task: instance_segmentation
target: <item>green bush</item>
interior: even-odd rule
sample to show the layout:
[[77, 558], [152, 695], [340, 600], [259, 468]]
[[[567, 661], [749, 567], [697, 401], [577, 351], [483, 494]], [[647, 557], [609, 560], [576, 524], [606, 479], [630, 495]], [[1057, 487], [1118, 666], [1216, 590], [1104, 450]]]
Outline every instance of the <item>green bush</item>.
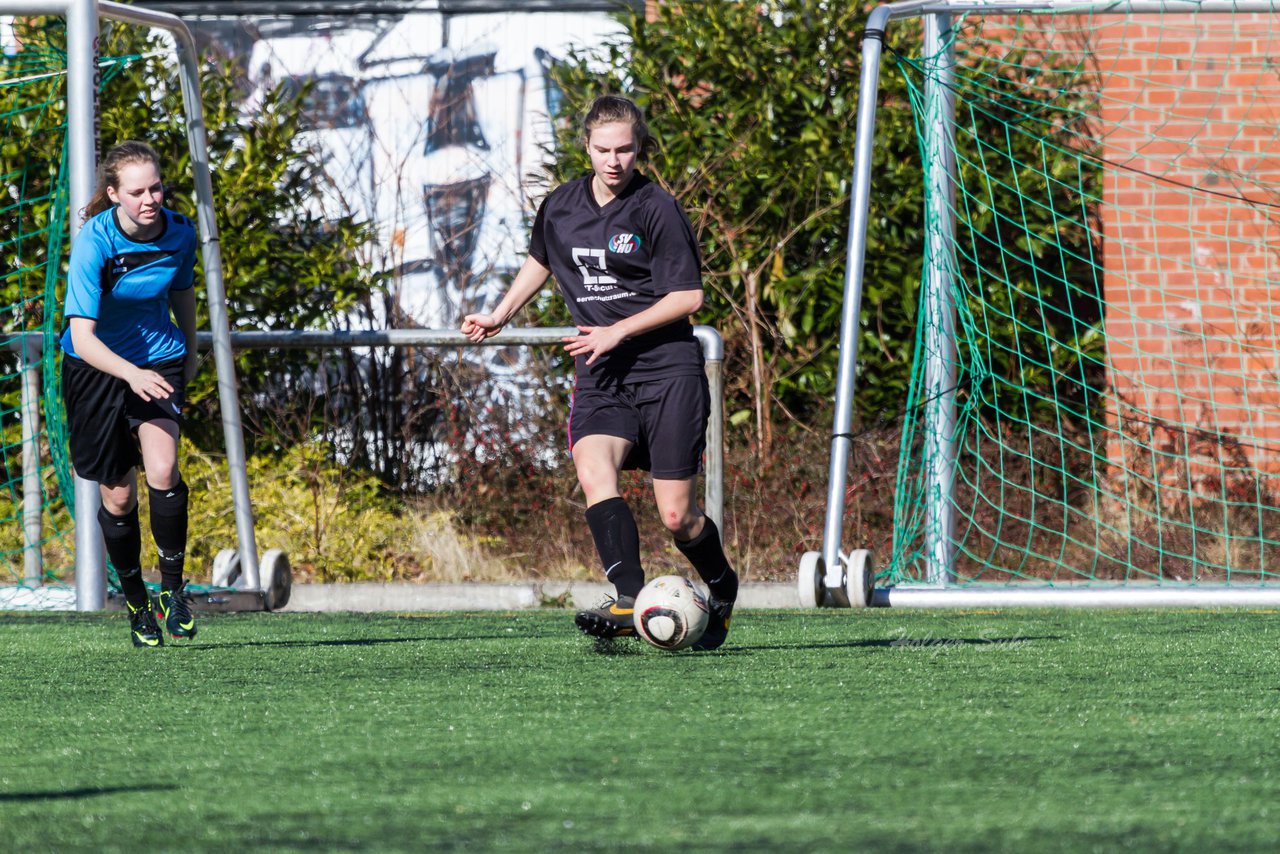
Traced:
[[[381, 581], [404, 580], [459, 581], [471, 579], [506, 580], [522, 576], [521, 567], [510, 567], [483, 552], [484, 538], [462, 533], [453, 511], [387, 494], [378, 477], [354, 471], [329, 461], [318, 444], [299, 443], [280, 456], [260, 455], [249, 460], [248, 471], [259, 554], [276, 547], [287, 553], [297, 581]], [[224, 459], [189, 449], [182, 460], [183, 475], [191, 490], [188, 566], [191, 575], [205, 578], [218, 551], [238, 548], [233, 505]]]

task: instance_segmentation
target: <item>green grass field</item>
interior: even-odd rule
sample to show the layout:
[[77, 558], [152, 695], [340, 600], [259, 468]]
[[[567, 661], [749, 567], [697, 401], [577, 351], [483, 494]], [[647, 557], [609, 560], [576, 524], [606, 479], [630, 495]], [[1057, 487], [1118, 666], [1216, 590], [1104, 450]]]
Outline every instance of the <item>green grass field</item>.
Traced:
[[124, 615], [0, 614], [0, 850], [749, 851], [1265, 851], [1280, 848], [1280, 613], [1240, 611], [1061, 611], [875, 612], [760, 611], [740, 613], [728, 646], [715, 653], [662, 653], [630, 640], [603, 652], [575, 632], [568, 612], [383, 615], [251, 614], [204, 616], [196, 644], [143, 652], [129, 646]]

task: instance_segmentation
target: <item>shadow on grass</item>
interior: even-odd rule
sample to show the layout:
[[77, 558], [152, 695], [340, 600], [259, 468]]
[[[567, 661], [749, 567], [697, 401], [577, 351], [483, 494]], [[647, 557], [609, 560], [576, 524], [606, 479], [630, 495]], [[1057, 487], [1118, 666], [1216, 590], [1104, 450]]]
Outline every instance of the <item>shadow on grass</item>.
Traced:
[[266, 647], [279, 648], [312, 648], [358, 646], [375, 646], [389, 644], [428, 642], [448, 642], [486, 640], [510, 640], [510, 635], [467, 635], [460, 636], [405, 637], [389, 638], [345, 638], [314, 640], [272, 640], [216, 642], [168, 643], [168, 647], [193, 651], [208, 651], [224, 649]]
[[638, 638], [597, 638], [593, 640], [592, 650], [595, 654], [605, 656], [621, 656], [638, 655], [644, 651]]
[[[733, 645], [731, 640], [728, 645], [712, 651], [683, 650], [675, 654], [703, 656], [720, 654], [731, 655], [745, 655], [757, 652], [835, 649], [918, 649], [937, 651], [960, 647], [1016, 647], [1035, 642], [1062, 640], [1058, 635], [1034, 636], [1015, 636], [965, 637], [934, 637], [930, 636], [868, 639], [823, 643], [763, 644]], [[638, 638], [596, 639], [590, 648], [595, 654], [603, 656], [623, 656], [640, 655], [647, 651], [646, 647]]]
[[856, 649], [923, 649], [934, 650], [955, 647], [1016, 647], [1035, 642], [1063, 640], [1062, 636], [1049, 635], [1045, 636], [971, 637], [960, 638], [923, 636], [918, 638], [907, 637], [867, 639], [825, 643], [806, 643], [736, 646], [727, 645], [716, 652], [737, 654], [761, 651], [839, 649], [843, 648]]
[[0, 802], [28, 802], [48, 800], [72, 800], [112, 794], [167, 790], [172, 787], [156, 784], [146, 784], [144, 785], [89, 787], [61, 790], [21, 792], [0, 792]]

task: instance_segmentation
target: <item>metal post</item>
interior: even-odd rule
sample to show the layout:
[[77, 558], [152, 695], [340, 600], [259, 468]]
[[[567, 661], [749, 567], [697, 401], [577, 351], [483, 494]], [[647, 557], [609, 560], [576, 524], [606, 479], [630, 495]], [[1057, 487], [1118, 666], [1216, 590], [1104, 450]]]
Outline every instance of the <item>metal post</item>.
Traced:
[[724, 420], [723, 385], [723, 339], [716, 330], [707, 326], [696, 326], [695, 333], [702, 345], [710, 394], [710, 410], [707, 428], [707, 441], [705, 465], [705, 485], [704, 512], [723, 531]]
[[[68, 148], [70, 211], [68, 219], [70, 244], [74, 245], [81, 226], [80, 212], [88, 205], [94, 189], [96, 165], [97, 46], [99, 27], [97, 0], [72, 0], [67, 11], [68, 67]], [[79, 611], [101, 610], [106, 606], [106, 573], [105, 550], [96, 515], [101, 503], [98, 485], [77, 475], [75, 479], [76, 607]]]
[[829, 590], [843, 588], [840, 554], [848, 461], [851, 455], [853, 422], [853, 401], [856, 377], [864, 267], [879, 68], [886, 17], [881, 6], [870, 15], [862, 44], [862, 62], [849, 226], [846, 251], [847, 262], [844, 285], [837, 381], [822, 556], [825, 567], [824, 584]]
[[924, 16], [923, 55], [928, 66], [924, 86], [925, 116], [925, 150], [927, 169], [926, 262], [924, 286], [926, 427], [924, 456], [926, 481], [926, 582], [943, 586], [954, 580], [954, 472], [956, 464], [956, 379], [957, 373], [956, 310], [952, 278], [955, 223], [954, 201], [956, 184], [954, 71], [955, 59], [951, 14], [935, 13]]
[[20, 344], [22, 387], [21, 411], [22, 417], [23, 521], [24, 586], [32, 587], [41, 586], [43, 577], [42, 542], [42, 493], [40, 475], [40, 416], [39, 405], [42, 365], [43, 335], [37, 333], [24, 336]]

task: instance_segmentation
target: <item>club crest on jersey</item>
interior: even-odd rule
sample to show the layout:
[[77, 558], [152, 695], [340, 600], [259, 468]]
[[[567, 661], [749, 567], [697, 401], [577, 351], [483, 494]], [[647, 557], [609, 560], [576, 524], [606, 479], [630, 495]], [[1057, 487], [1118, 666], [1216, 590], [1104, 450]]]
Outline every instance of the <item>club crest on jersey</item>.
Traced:
[[612, 237], [609, 243], [609, 250], [618, 254], [630, 254], [636, 251], [640, 246], [641, 241], [638, 235], [626, 233], [622, 233]]

